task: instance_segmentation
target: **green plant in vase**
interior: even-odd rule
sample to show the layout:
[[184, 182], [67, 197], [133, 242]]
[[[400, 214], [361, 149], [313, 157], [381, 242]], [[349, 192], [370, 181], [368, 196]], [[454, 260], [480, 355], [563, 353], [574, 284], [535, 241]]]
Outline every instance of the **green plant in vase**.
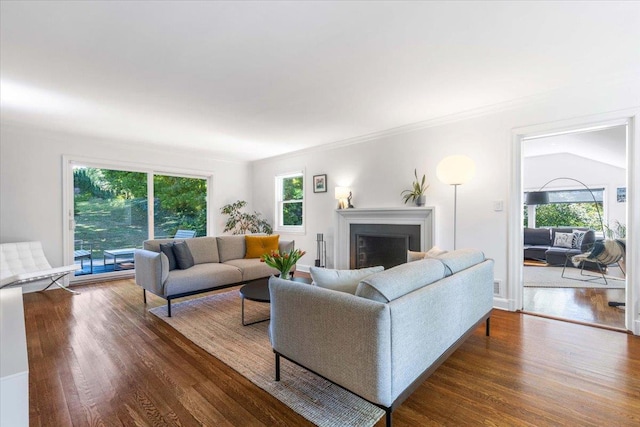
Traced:
[[412, 200], [418, 206], [423, 206], [426, 200], [426, 196], [424, 194], [429, 187], [429, 184], [426, 183], [426, 175], [423, 175], [421, 181], [418, 177], [417, 173], [417, 169], [414, 169], [414, 173], [415, 179], [410, 190], [405, 190], [401, 192], [402, 197], [405, 204]]
[[300, 258], [307, 253], [298, 249], [293, 249], [289, 251], [282, 253], [279, 251], [271, 251], [271, 253], [262, 255], [261, 262], [265, 262], [269, 266], [278, 270], [282, 279], [289, 279], [291, 269], [297, 262]]

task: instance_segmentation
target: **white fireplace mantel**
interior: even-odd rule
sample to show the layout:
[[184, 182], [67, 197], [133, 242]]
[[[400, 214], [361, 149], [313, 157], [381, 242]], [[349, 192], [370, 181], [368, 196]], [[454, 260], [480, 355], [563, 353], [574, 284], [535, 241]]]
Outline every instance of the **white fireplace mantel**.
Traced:
[[435, 207], [406, 207], [404, 208], [364, 208], [336, 209], [334, 257], [335, 269], [349, 269], [350, 251], [350, 224], [383, 224], [420, 225], [420, 240], [421, 252], [433, 246]]

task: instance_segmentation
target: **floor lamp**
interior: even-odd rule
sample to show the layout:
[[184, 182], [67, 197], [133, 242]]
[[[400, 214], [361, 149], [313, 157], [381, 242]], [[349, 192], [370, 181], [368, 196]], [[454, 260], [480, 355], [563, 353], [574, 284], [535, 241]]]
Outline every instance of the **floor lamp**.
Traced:
[[457, 222], [457, 187], [469, 181], [475, 175], [475, 163], [471, 158], [461, 155], [453, 155], [442, 159], [437, 166], [436, 173], [437, 176], [440, 181], [446, 184], [454, 186], [454, 222], [453, 241], [454, 239], [453, 249], [456, 249], [457, 238], [456, 234]]

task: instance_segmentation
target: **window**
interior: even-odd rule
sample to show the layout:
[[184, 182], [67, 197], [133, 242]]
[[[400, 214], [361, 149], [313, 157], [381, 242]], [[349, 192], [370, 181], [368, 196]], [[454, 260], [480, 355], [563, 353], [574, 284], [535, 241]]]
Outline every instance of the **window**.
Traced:
[[65, 237], [68, 244], [69, 254], [73, 254], [73, 261], [82, 268], [76, 272], [76, 276], [86, 275], [111, 274], [133, 268], [133, 256], [136, 248], [141, 248], [144, 240], [151, 238], [173, 238], [179, 230], [195, 232], [197, 236], [207, 236], [208, 211], [207, 206], [210, 177], [181, 174], [158, 173], [133, 166], [127, 169], [107, 166], [91, 162], [68, 160], [67, 165], [69, 177], [68, 202], [70, 226]]
[[276, 230], [281, 231], [300, 232], [304, 232], [304, 177], [303, 172], [295, 172], [276, 176], [276, 213], [277, 217], [276, 226]]
[[[552, 227], [556, 226], [579, 227], [588, 227], [593, 229], [597, 232], [603, 229], [600, 221], [603, 211], [604, 188], [592, 188], [590, 192], [586, 190], [556, 190], [548, 191], [549, 197], [549, 204], [537, 206], [532, 212], [535, 216], [535, 223], [536, 227]], [[528, 211], [525, 206], [525, 224], [529, 224]], [[597, 204], [594, 203], [594, 196]], [[527, 192], [525, 192], [525, 201]]]

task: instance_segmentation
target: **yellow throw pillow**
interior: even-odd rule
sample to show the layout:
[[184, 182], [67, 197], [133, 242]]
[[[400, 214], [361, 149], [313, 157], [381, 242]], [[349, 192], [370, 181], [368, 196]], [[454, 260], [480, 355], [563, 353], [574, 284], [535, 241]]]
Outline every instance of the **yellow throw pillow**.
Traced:
[[254, 258], [260, 258], [264, 254], [268, 254], [279, 249], [279, 235], [260, 236], [250, 235], [245, 235], [246, 247], [245, 259]]

